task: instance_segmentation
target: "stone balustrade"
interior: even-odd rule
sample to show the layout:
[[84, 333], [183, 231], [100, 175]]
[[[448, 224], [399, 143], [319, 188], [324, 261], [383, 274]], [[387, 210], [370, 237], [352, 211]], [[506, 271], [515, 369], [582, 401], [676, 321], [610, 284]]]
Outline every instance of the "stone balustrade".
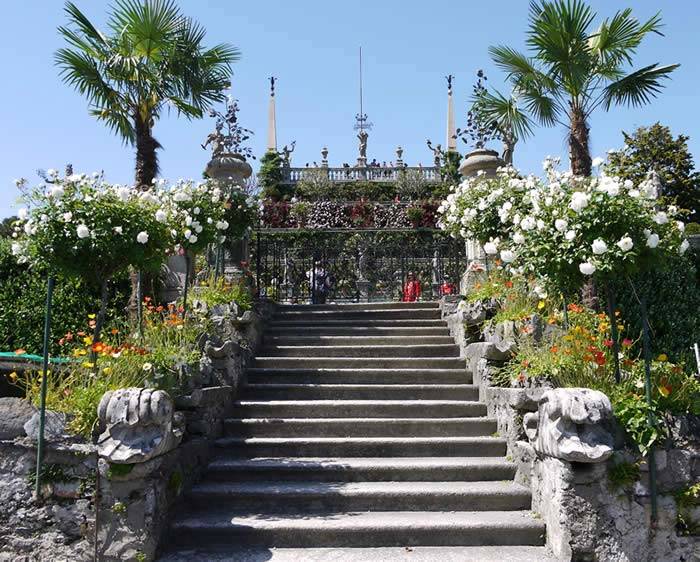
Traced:
[[418, 172], [424, 182], [436, 183], [441, 181], [439, 168], [433, 167], [412, 167], [396, 166], [394, 167], [325, 167], [283, 168], [283, 183], [290, 185], [299, 182], [308, 174], [315, 174], [321, 172], [327, 173], [329, 181], [336, 182], [368, 181], [379, 182], [396, 182], [402, 173]]

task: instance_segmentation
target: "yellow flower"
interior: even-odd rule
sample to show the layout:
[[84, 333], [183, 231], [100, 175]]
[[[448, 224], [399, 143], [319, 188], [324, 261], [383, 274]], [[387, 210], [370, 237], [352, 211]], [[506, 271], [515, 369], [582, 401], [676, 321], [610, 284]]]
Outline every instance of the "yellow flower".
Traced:
[[93, 339], [91, 336], [87, 336], [83, 338], [83, 340], [84, 344], [90, 346], [88, 345], [92, 345], [93, 341]]
[[663, 353], [659, 355], [657, 359], [660, 362], [664, 362], [668, 361], [668, 356], [665, 354]]
[[86, 362], [82, 363], [82, 366], [86, 368], [93, 368], [95, 366], [94, 363], [90, 362]]
[[18, 378], [18, 376], [17, 372], [13, 371], [8, 376], [12, 382], [16, 382]]
[[539, 311], [545, 307], [545, 302], [541, 300], [538, 303], [537, 307]]
[[96, 314], [92, 313], [94, 314], [88, 314], [88, 319], [94, 319], [96, 318]]
[[103, 368], [103, 373], [106, 375], [108, 375], [112, 373], [112, 368], [110, 367], [107, 367]]

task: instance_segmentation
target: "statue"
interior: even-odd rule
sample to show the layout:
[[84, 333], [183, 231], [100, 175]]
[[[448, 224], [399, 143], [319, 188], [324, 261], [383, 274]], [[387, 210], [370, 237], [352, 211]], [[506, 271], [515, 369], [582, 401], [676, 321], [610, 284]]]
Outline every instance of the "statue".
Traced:
[[209, 145], [212, 144], [212, 157], [217, 157], [224, 153], [225, 149], [224, 136], [222, 132], [223, 127], [223, 123], [217, 121], [215, 131], [209, 134], [206, 139], [205, 143], [200, 146], [206, 150]]
[[168, 452], [176, 447], [180, 443], [184, 430], [181, 415], [175, 416], [173, 401], [167, 393], [159, 390], [139, 388], [126, 388], [104, 393], [98, 407], [98, 415], [101, 433], [97, 442], [99, 454], [110, 462], [118, 464], [134, 464], [144, 462]]
[[368, 133], [364, 129], [360, 129], [360, 131], [357, 137], [359, 140], [359, 155], [360, 159], [366, 160], [367, 147], [368, 141]]
[[524, 420], [525, 431], [534, 449], [540, 454], [572, 462], [596, 463], [606, 461], [613, 453], [614, 441], [611, 427], [613, 416], [611, 402], [605, 394], [599, 391], [582, 388], [560, 388], [546, 391], [539, 402], [538, 412], [526, 414]]
[[278, 154], [282, 157], [282, 166], [286, 168], [290, 167], [291, 163], [291, 155], [294, 151], [296, 142], [297, 141], [293, 140], [290, 146], [287, 145], [286, 144]]
[[429, 149], [433, 152], [434, 158], [434, 166], [439, 169], [441, 167], [441, 163], [443, 155], [441, 144], [437, 144], [434, 148], [429, 138], [426, 142]]

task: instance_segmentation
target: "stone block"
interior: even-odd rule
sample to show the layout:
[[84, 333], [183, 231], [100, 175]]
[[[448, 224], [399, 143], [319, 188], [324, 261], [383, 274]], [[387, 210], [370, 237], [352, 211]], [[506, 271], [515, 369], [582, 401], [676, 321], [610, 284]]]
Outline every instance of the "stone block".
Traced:
[[0, 397], [0, 440], [8, 440], [25, 435], [24, 426], [35, 414], [37, 410], [29, 401], [18, 398], [8, 397]]

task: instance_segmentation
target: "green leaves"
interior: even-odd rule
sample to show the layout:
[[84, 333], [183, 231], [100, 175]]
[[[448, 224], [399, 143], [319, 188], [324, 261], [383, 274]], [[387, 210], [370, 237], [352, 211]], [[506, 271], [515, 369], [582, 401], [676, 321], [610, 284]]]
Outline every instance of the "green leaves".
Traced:
[[681, 65], [677, 64], [660, 66], [654, 64], [642, 68], [623, 77], [605, 87], [602, 100], [607, 111], [613, 104], [637, 107], [649, 103], [663, 88], [662, 80], [669, 78], [671, 73]]

